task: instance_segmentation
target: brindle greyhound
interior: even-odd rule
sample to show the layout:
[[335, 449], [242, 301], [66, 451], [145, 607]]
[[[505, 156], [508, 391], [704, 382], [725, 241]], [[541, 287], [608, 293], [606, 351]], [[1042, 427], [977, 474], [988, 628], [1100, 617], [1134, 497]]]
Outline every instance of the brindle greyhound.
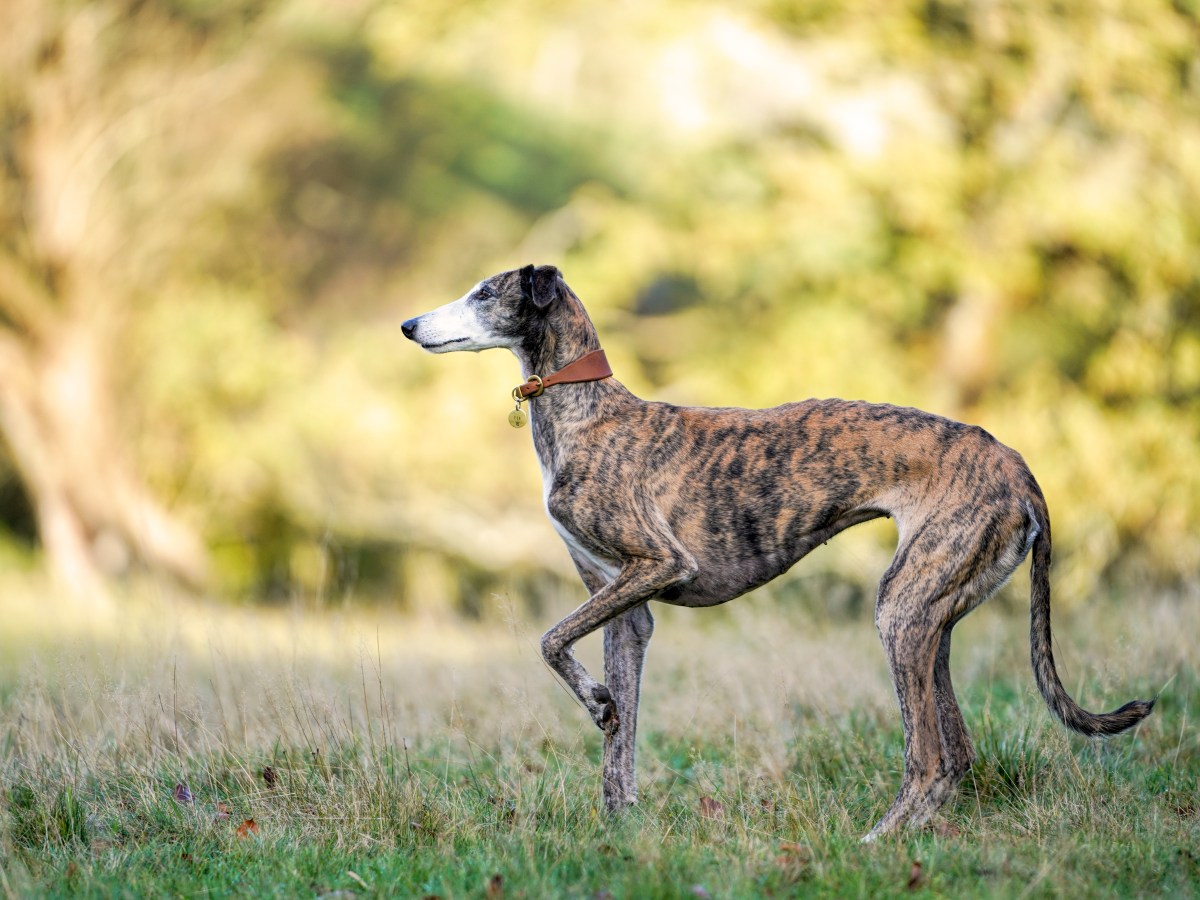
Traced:
[[[530, 399], [533, 441], [542, 471], [546, 511], [565, 544], [591, 597], [541, 638], [542, 653], [604, 731], [602, 795], [609, 810], [636, 802], [634, 750], [641, 669], [653, 626], [648, 600], [698, 608], [723, 603], [779, 576], [814, 548], [850, 526], [888, 515], [899, 525], [899, 547], [879, 586], [875, 619], [887, 656], [902, 718], [905, 753], [902, 785], [892, 805], [864, 840], [926, 821], [964, 778], [975, 756], [952, 688], [949, 661], [954, 624], [996, 590], [1031, 551], [1031, 657], [1038, 688], [1049, 707], [1067, 727], [1088, 736], [1127, 731], [1150, 713], [1154, 701], [1133, 701], [1108, 714], [1087, 713], [1067, 694], [1054, 668], [1049, 607], [1050, 526], [1044, 497], [1022, 458], [981, 429], [913, 409], [839, 400], [809, 400], [766, 410], [680, 407], [638, 399], [612, 377], [585, 309], [554, 267], [526, 267], [486, 278], [461, 299], [403, 323], [403, 334], [434, 353], [507, 347], [518, 357], [527, 382], [512, 391], [518, 404], [509, 421], [523, 425], [522, 403]], [[606, 686], [599, 683], [572, 657], [572, 645], [603, 625]]]

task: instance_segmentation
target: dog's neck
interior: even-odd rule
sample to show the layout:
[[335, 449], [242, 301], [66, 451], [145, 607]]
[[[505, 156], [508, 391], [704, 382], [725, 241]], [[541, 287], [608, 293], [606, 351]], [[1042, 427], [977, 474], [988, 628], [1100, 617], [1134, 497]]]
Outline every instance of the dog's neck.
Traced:
[[542, 333], [527, 339], [515, 352], [521, 362], [522, 376], [526, 380], [535, 375], [545, 378], [558, 371], [590, 352], [600, 348], [600, 343], [593, 327], [589, 329], [586, 335], [567, 335], [557, 334], [549, 329]]
[[[612, 377], [597, 381], [554, 385], [529, 403], [534, 445], [543, 471], [555, 471], [574, 446], [579, 427], [604, 415], [607, 406], [633, 396]], [[545, 378], [590, 352], [600, 348], [600, 341], [595, 329], [577, 298], [562, 298], [559, 307], [548, 314], [544, 328], [528, 337], [514, 352], [520, 361], [523, 379], [535, 374]]]
[[532, 375], [547, 376], [561, 369], [591, 351], [599, 349], [600, 343], [595, 329], [577, 297], [564, 285], [564, 293], [546, 314], [541, 328], [531, 330], [520, 345], [514, 350], [521, 362], [523, 377], [527, 379]]

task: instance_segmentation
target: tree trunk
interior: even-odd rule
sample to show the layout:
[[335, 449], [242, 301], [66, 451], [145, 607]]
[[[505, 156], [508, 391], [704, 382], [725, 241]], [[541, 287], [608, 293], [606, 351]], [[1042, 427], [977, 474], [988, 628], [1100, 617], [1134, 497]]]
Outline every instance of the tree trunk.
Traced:
[[41, 544], [50, 570], [63, 587], [75, 597], [99, 602], [106, 596], [105, 581], [137, 567], [169, 575], [171, 579], [194, 589], [205, 583], [206, 553], [192, 531], [167, 512], [153, 497], [137, 473], [119, 435], [112, 407], [105, 353], [97, 345], [97, 329], [74, 321], [59, 325], [35, 344], [0, 339], [0, 430], [35, 511]]
[[[121, 4], [50, 5], [36, 0], [5, 0], [0, 7], [0, 74], [6, 89], [0, 115], [0, 448], [6, 449], [30, 499], [48, 566], [67, 589], [78, 597], [103, 598], [107, 579], [139, 567], [197, 587], [205, 579], [206, 555], [195, 534], [152, 497], [123, 433], [113, 372], [123, 327], [142, 292], [154, 287], [157, 236], [167, 232], [176, 214], [170, 204], [137, 201], [141, 184], [155, 185], [174, 157], [168, 134], [184, 133], [190, 86], [224, 90], [222, 78], [208, 78], [209, 66], [189, 67], [169, 18], [138, 20], [147, 30], [120, 31], [127, 13]], [[160, 41], [144, 37], [121, 52], [121, 38], [153, 34], [158, 25]]]

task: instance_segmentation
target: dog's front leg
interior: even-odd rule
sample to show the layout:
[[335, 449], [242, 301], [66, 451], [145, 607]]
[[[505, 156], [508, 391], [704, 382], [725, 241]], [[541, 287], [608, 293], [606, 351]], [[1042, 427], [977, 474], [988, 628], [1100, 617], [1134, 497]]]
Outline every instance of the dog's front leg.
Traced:
[[[599, 589], [592, 597], [543, 636], [541, 645], [544, 658], [582, 702], [594, 721], [606, 734], [606, 760], [611, 759], [614, 771], [631, 775], [636, 712], [637, 681], [644, 644], [638, 650], [639, 663], [636, 667], [623, 665], [615, 685], [625, 696], [630, 718], [629, 738], [617, 738], [624, 729], [621, 717], [625, 712], [608, 687], [597, 682], [574, 658], [571, 649], [579, 639], [639, 606], [658, 593], [696, 577], [696, 564], [689, 556], [672, 554], [667, 558], [629, 560], [612, 582]], [[610, 809], [622, 806], [621, 797], [633, 788], [631, 776], [612, 784], [605, 778], [605, 800]], [[613, 635], [613, 658], [626, 660], [634, 654], [627, 646], [627, 630], [640, 618], [636, 617], [629, 624], [619, 625]], [[648, 610], [640, 615], [641, 627], [650, 620]], [[627, 790], [619, 792], [612, 790], [619, 785]]]
[[605, 680], [615, 702], [617, 713], [613, 727], [605, 729], [602, 760], [603, 794], [606, 805], [611, 811], [637, 802], [635, 748], [641, 677], [646, 648], [653, 631], [654, 621], [647, 604], [641, 604], [609, 622], [604, 631]]
[[[615, 706], [615, 713], [608, 721], [604, 730], [602, 761], [603, 796], [607, 808], [612, 811], [637, 802], [637, 789], [635, 755], [641, 673], [646, 649], [654, 628], [654, 621], [647, 604], [642, 604], [613, 619], [604, 626], [604, 653], [605, 681]], [[597, 593], [608, 581], [587, 557], [573, 551], [571, 555], [582, 580], [590, 595]]]

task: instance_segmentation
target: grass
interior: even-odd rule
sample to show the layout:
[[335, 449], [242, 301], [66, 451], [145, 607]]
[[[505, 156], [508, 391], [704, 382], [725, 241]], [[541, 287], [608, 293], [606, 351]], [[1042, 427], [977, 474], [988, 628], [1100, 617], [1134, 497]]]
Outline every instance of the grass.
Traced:
[[[641, 804], [616, 819], [599, 810], [599, 736], [536, 658], [538, 627], [500, 605], [492, 622], [472, 627], [398, 619], [378, 611], [263, 611], [132, 600], [116, 613], [88, 617], [11, 590], [6, 596], [0, 648], [0, 896], [243, 895], [293, 897], [693, 897], [942, 895], [965, 896], [1200, 896], [1200, 741], [1196, 728], [1200, 599], [1195, 592], [1102, 607], [1056, 616], [1058, 655], [1067, 686], [1093, 708], [1162, 692], [1154, 714], [1135, 734], [1097, 743], [1070, 736], [1052, 720], [1031, 686], [1024, 617], [985, 606], [955, 630], [954, 677], [980, 757], [964, 787], [929, 827], [867, 847], [858, 843], [898, 788], [902, 754], [897, 712], [871, 623], [834, 620], [753, 596], [718, 612], [662, 610], [648, 663], [639, 747]], [[584, 664], [598, 668], [598, 641], [580, 646]]]

